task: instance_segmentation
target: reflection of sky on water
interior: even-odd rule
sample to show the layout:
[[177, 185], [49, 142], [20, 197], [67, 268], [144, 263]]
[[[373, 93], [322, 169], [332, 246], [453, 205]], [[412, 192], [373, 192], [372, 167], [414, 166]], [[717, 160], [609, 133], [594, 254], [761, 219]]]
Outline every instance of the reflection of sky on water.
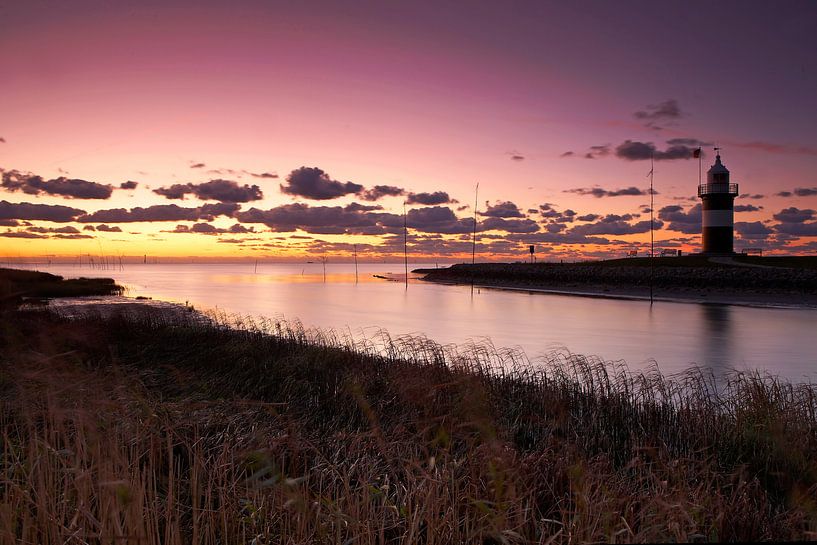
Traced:
[[488, 337], [496, 347], [522, 348], [531, 359], [561, 346], [578, 354], [596, 355], [606, 360], [624, 360], [632, 368], [643, 368], [655, 360], [665, 374], [680, 372], [694, 363], [711, 368], [718, 374], [730, 369], [760, 369], [798, 381], [817, 378], [812, 347], [817, 315], [817, 310], [779, 309], [661, 302], [629, 301], [477, 289], [472, 298], [469, 286], [448, 286], [412, 281], [407, 291], [401, 282], [391, 282], [372, 276], [378, 274], [402, 279], [403, 264], [360, 264], [357, 284], [352, 264], [327, 263], [325, 283], [322, 263], [302, 264], [259, 264], [257, 274], [252, 264], [194, 264], [128, 265], [122, 270], [103, 271], [55, 265], [42, 270], [66, 276], [113, 276], [130, 288], [130, 296], [143, 295], [243, 314], [299, 319], [303, 324], [370, 336], [382, 328], [394, 336], [405, 334], [422, 334], [441, 343], [463, 343]]

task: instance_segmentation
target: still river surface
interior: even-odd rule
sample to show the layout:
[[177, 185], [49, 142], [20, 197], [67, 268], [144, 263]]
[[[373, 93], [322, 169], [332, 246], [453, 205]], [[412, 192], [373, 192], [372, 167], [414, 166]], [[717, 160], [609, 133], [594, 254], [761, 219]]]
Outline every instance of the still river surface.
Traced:
[[[442, 344], [489, 340], [498, 348], [521, 348], [533, 362], [545, 353], [559, 349], [609, 360], [624, 360], [631, 369], [643, 369], [655, 363], [664, 374], [673, 374], [694, 365], [712, 368], [717, 376], [731, 369], [764, 371], [797, 382], [817, 381], [817, 309], [788, 309], [685, 303], [632, 301], [485, 289], [473, 292], [468, 286], [439, 285], [412, 279], [407, 290], [403, 283], [384, 280], [372, 275], [402, 275], [403, 264], [360, 264], [357, 283], [353, 264], [327, 263], [325, 276], [321, 262], [291, 264], [271, 263], [252, 264], [133, 264], [102, 270], [69, 265], [29, 266], [68, 278], [80, 276], [108, 276], [127, 286], [129, 296], [144, 296], [233, 313], [300, 320], [304, 326], [349, 331], [357, 338], [375, 336], [381, 328], [393, 336], [418, 333]], [[410, 268], [430, 266], [417, 263]]]

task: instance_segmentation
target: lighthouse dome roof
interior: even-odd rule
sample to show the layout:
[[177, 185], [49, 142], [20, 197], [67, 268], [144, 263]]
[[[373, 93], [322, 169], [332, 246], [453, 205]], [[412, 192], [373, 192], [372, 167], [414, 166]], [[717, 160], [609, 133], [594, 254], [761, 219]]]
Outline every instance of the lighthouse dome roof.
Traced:
[[716, 156], [715, 162], [708, 171], [708, 174], [728, 174], [729, 170], [722, 164], [720, 155], [718, 153]]

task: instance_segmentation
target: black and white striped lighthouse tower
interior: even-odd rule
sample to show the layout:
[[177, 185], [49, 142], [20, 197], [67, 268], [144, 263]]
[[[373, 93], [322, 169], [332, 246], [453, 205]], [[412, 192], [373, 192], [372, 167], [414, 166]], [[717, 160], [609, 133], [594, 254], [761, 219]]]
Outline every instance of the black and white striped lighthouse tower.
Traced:
[[703, 248], [702, 253], [708, 255], [716, 255], [733, 254], [734, 199], [738, 194], [738, 184], [730, 182], [730, 174], [728, 169], [722, 164], [719, 152], [719, 148], [715, 148], [716, 154], [715, 162], [708, 171], [706, 183], [699, 184], [698, 195], [702, 201], [702, 238]]

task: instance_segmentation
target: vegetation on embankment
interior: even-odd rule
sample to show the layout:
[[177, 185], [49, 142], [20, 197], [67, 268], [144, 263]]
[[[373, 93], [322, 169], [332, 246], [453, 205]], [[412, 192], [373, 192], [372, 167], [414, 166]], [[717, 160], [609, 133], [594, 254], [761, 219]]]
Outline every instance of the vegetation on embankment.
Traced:
[[415, 271], [425, 273], [424, 280], [454, 283], [474, 283], [485, 285], [550, 289], [565, 289], [589, 287], [616, 289], [631, 288], [647, 290], [652, 282], [656, 288], [666, 290], [714, 290], [727, 294], [756, 293], [817, 295], [817, 259], [809, 257], [801, 258], [768, 258], [736, 257], [735, 262], [764, 266], [754, 267], [708, 261], [699, 256], [655, 258], [652, 273], [648, 258], [639, 258], [577, 263], [501, 263], [457, 264], [447, 268], [433, 269], [419, 269]]
[[814, 539], [817, 534], [817, 388], [734, 374], [720, 393], [697, 371], [672, 382], [655, 375], [634, 375], [590, 359], [556, 353], [534, 372], [521, 355], [480, 346], [448, 350], [421, 338], [382, 339], [383, 347], [359, 344], [277, 321], [201, 320], [187, 314], [160, 315], [134, 320], [123, 317], [64, 319], [44, 311], [19, 311], [3, 316], [0, 327], [0, 542], [115, 542], [123, 536], [138, 543], [549, 543]]
[[40, 272], [17, 269], [0, 268], [0, 306], [16, 306], [26, 298], [42, 298], [88, 296], [120, 295], [123, 291], [122, 287], [116, 284], [112, 278], [79, 278], [66, 280], [61, 276]]

